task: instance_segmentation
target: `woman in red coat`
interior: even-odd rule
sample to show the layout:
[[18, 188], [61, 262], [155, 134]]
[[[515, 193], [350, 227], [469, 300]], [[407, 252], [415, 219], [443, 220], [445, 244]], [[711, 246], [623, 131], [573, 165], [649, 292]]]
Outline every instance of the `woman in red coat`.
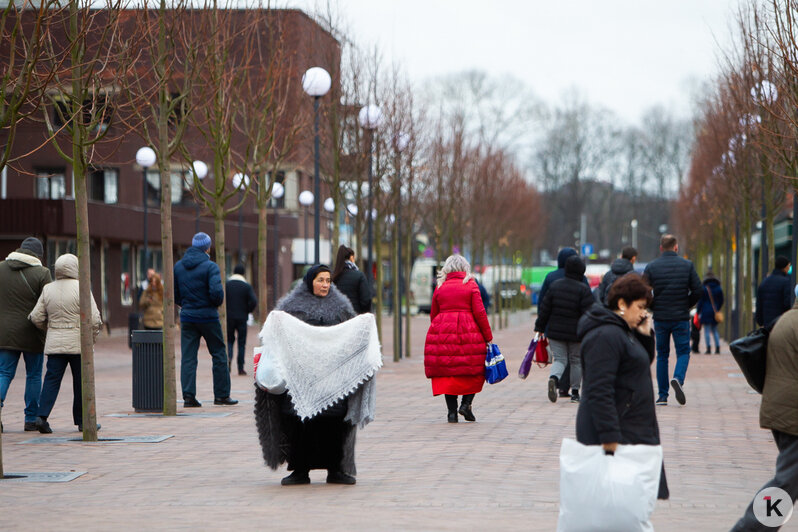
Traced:
[[[486, 344], [492, 340], [492, 333], [477, 284], [471, 275], [469, 262], [461, 255], [451, 255], [438, 273], [437, 288], [433, 295], [431, 309], [431, 324], [425, 341], [425, 375], [432, 380], [432, 395], [444, 394], [448, 410], [448, 423], [458, 423], [458, 411], [468, 421], [476, 421], [471, 409], [474, 395], [482, 390], [485, 379]], [[457, 405], [457, 395], [463, 396], [459, 411]]]

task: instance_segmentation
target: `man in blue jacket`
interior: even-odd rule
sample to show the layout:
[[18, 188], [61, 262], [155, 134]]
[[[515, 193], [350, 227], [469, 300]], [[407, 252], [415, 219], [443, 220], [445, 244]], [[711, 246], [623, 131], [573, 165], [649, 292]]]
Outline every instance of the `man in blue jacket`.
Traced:
[[677, 358], [672, 379], [670, 383], [677, 401], [683, 406], [686, 402], [683, 387], [690, 356], [690, 310], [700, 299], [702, 292], [702, 284], [692, 262], [678, 256], [678, 241], [673, 235], [666, 234], [661, 237], [660, 248], [662, 255], [648, 264], [644, 271], [644, 276], [653, 288], [653, 300], [651, 307], [653, 314], [656, 339], [657, 361], [657, 378], [659, 395], [656, 405], [666, 405], [669, 393], [669, 362], [670, 338], [673, 337]]
[[758, 288], [757, 292], [755, 316], [756, 323], [760, 326], [769, 325], [792, 307], [793, 291], [789, 275], [790, 265], [790, 260], [781, 255], [775, 258], [775, 269], [763, 281]]
[[206, 233], [200, 232], [193, 237], [192, 246], [174, 266], [175, 302], [180, 306], [181, 340], [181, 383], [184, 402], [184, 407], [201, 407], [196, 398], [196, 380], [197, 358], [200, 338], [204, 338], [212, 357], [212, 365], [214, 396], [214, 405], [234, 405], [239, 402], [230, 397], [231, 384], [226, 352], [217, 308], [224, 302], [224, 295], [219, 268], [210, 258], [211, 239]]

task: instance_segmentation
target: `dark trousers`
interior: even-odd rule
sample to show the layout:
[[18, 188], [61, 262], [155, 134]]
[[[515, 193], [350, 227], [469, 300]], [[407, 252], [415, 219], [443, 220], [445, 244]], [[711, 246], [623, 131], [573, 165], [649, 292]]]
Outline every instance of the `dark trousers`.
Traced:
[[230, 376], [226, 361], [226, 354], [220, 321], [216, 321], [209, 323], [199, 323], [181, 322], [181, 386], [184, 400], [190, 398], [196, 398], [196, 378], [197, 360], [200, 338], [204, 338], [212, 358], [213, 389], [215, 399], [222, 399], [230, 396]]
[[75, 425], [82, 425], [82, 392], [81, 369], [81, 356], [76, 354], [51, 354], [47, 356], [46, 372], [41, 393], [38, 417], [48, 418], [56, 401], [64, 374], [68, 365], [71, 369], [73, 389], [73, 402], [72, 409], [73, 421]]
[[[457, 412], [458, 408], [457, 400], [458, 396], [446, 394], [445, 399], [447, 406], [449, 412]], [[469, 405], [472, 404], [473, 399], [476, 394], [463, 395], [462, 403]]]
[[[760, 490], [770, 487], [779, 487], [788, 493], [792, 500], [781, 502], [782, 513], [786, 513], [798, 496], [798, 436], [785, 433], [772, 429], [773, 436], [779, 452], [776, 462], [775, 476], [763, 486]], [[753, 500], [748, 506], [744, 515], [735, 525], [731, 532], [752, 532], [777, 530], [777, 528], [767, 527], [760, 522], [753, 513]]]
[[239, 371], [243, 371], [245, 364], [245, 355], [247, 335], [247, 319], [233, 319], [227, 318], [228, 361], [232, 362], [233, 358], [233, 348], [236, 335], [238, 339], [238, 356], [237, 363]]

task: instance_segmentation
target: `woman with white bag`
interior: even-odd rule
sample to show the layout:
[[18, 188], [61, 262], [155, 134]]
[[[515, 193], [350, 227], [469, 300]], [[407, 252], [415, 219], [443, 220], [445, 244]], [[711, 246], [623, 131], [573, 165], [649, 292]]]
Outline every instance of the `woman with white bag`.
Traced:
[[374, 375], [383, 362], [373, 314], [356, 315], [350, 301], [332, 285], [330, 269], [324, 265], [315, 265], [309, 269], [301, 283], [278, 303], [275, 310], [269, 316], [260, 334], [263, 352], [256, 374], [257, 381], [255, 415], [264, 461], [274, 470], [286, 461], [291, 474], [281, 480], [282, 485], [310, 484], [309, 470], [314, 469], [327, 469], [327, 483], [342, 484], [355, 484], [354, 446], [357, 427], [363, 427], [373, 419], [375, 406]]
[[[576, 439], [584, 445], [602, 445], [605, 451], [614, 452], [619, 444], [661, 445], [655, 410], [655, 400], [650, 366], [654, 358], [655, 340], [652, 334], [652, 318], [647, 308], [652, 296], [651, 288], [639, 274], [629, 273], [614, 282], [608, 295], [608, 307], [594, 304], [580, 320], [578, 334], [582, 343], [583, 383], [583, 396], [578, 410], [576, 424]], [[663, 466], [658, 493], [658, 499], [667, 499], [669, 494]]]

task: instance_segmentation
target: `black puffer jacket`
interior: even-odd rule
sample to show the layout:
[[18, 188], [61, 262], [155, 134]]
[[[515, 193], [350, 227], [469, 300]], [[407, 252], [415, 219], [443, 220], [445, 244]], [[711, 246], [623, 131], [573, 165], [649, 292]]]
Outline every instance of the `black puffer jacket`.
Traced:
[[644, 276], [653, 288], [653, 301], [650, 307], [653, 312], [654, 319], [658, 321], [688, 321], [690, 308], [694, 306], [700, 298], [703, 290], [701, 281], [692, 262], [680, 257], [673, 251], [664, 251], [661, 256], [647, 265], [644, 272]]
[[597, 294], [599, 302], [607, 305], [607, 297], [610, 288], [615, 280], [619, 277], [635, 270], [634, 269], [633, 264], [628, 259], [622, 258], [618, 258], [611, 264], [611, 268], [604, 276], [598, 288]]
[[348, 268], [343, 270], [334, 283], [338, 290], [348, 297], [357, 314], [363, 314], [371, 311], [372, 293], [368, 286], [368, 282], [364, 273], [356, 269], [350, 269]]
[[761, 326], [768, 325], [792, 307], [793, 294], [789, 275], [780, 270], [776, 269], [767, 277], [763, 281], [758, 288], [757, 293], [755, 317], [757, 323]]
[[594, 302], [590, 288], [582, 282], [586, 266], [578, 256], [572, 256], [567, 259], [565, 266], [565, 277], [554, 282], [548, 290], [541, 305], [535, 325], [535, 331], [545, 332], [546, 336], [554, 340], [577, 342], [577, 326], [579, 319]]
[[[578, 336], [581, 342], [582, 374], [582, 394], [576, 418], [576, 439], [587, 446], [608, 443], [660, 445], [660, 436], [655, 409], [654, 394], [650, 366], [653, 360], [655, 341], [653, 336], [644, 336], [630, 329], [625, 320], [603, 305], [595, 303], [579, 321]], [[658, 498], [668, 499], [668, 490], [663, 468], [660, 484]]]

